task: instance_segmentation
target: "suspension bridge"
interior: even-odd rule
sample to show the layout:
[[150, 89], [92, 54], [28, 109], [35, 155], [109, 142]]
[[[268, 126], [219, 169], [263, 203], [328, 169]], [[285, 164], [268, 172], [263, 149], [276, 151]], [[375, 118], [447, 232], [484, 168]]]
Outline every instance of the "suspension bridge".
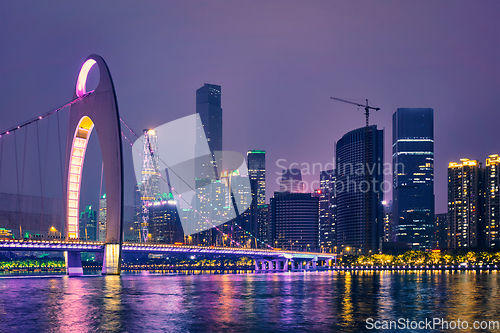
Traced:
[[[41, 164], [41, 153], [38, 126], [38, 122], [69, 107], [69, 122], [64, 159], [59, 144], [60, 161], [62, 173], [62, 179], [64, 234], [62, 239], [0, 239], [0, 251], [31, 251], [64, 252], [66, 261], [67, 273], [72, 276], [83, 275], [81, 252], [103, 252], [102, 275], [119, 275], [121, 271], [122, 252], [175, 254], [193, 254], [235, 256], [247, 256], [255, 259], [255, 271], [317, 270], [319, 262], [328, 267], [337, 259], [335, 254], [278, 250], [267, 244], [265, 249], [247, 249], [215, 225], [214, 229], [229, 238], [234, 247], [224, 247], [123, 242], [124, 191], [124, 174], [122, 142], [122, 136], [128, 139], [121, 130], [121, 122], [134, 134], [138, 137], [124, 121], [120, 119], [115, 90], [108, 67], [103, 59], [97, 55], [90, 55], [84, 63], [78, 76], [72, 101], [57, 109], [43, 114], [0, 133], [0, 141], [7, 136], [14, 136], [16, 173], [19, 170], [17, 152], [16, 132], [32, 124], [36, 126], [36, 137], [38, 160]], [[101, 242], [79, 240], [79, 212], [81, 193], [81, 181], [86, 151], [90, 136], [94, 128], [98, 135], [102, 158], [102, 168], [105, 181], [107, 203], [106, 231], [105, 240]], [[87, 77], [90, 71], [97, 64], [100, 79], [97, 87], [91, 91], [86, 90]], [[43, 212], [43, 180], [41, 167], [39, 167], [40, 186], [42, 194], [42, 214]], [[24, 177], [20, 184], [17, 176], [18, 194], [24, 185]], [[3, 150], [3, 141], [1, 141], [0, 160], [0, 176]], [[25, 148], [23, 154], [26, 155], [26, 137], [24, 141]], [[24, 176], [24, 162], [21, 170]]]

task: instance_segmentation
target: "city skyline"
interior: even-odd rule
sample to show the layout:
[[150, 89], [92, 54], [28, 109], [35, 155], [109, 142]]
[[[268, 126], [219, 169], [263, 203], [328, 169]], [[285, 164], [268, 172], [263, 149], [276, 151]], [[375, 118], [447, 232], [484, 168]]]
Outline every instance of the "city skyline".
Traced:
[[[195, 107], [192, 91], [207, 81], [224, 87], [224, 148], [243, 153], [254, 148], [267, 151], [267, 202], [277, 186], [275, 180], [281, 170], [274, 161], [285, 158], [289, 163], [330, 163], [333, 159], [333, 144], [349, 129], [359, 128], [363, 123], [363, 114], [354, 107], [329, 100], [329, 96], [365, 99], [382, 110], [371, 114], [370, 123], [386, 129], [385, 152], [390, 151], [389, 130], [392, 113], [399, 107], [432, 107], [435, 111], [436, 213], [446, 212], [446, 169], [448, 162], [467, 156], [478, 158], [498, 153], [497, 143], [491, 140], [500, 115], [496, 110], [500, 81], [498, 17], [500, 9], [496, 2], [453, 4], [453, 13], [448, 10], [452, 3], [365, 3], [362, 10], [355, 4], [334, 3], [311, 6], [294, 2], [289, 8], [267, 4], [252, 6], [231, 4], [208, 6], [201, 3], [140, 6], [130, 5], [118, 8], [96, 3], [103, 13], [112, 10], [117, 14], [112, 26], [100, 13], [68, 4], [54, 8], [37, 4], [22, 8], [17, 4], [3, 2], [1, 13], [10, 13], [2, 19], [4, 33], [0, 38], [7, 51], [0, 56], [2, 130], [68, 102], [71, 98], [76, 72], [86, 55], [92, 52], [101, 53], [108, 61], [116, 86], [122, 118], [139, 131], [194, 113]], [[100, 156], [96, 135], [92, 135], [83, 178], [100, 175]], [[131, 205], [134, 184], [129, 155], [126, 159], [126, 201]], [[94, 16], [96, 26], [82, 39], [69, 38], [78, 35], [80, 22]], [[90, 199], [82, 197], [82, 204], [98, 206], [98, 184], [83, 190]], [[203, 24], [220, 32], [203, 40], [199, 26]], [[2, 191], [11, 189], [9, 181], [2, 176], [0, 187]], [[313, 175], [303, 175], [307, 183], [319, 179], [319, 171]], [[145, 21], [152, 22], [135, 30], [129, 22], [140, 24]], [[185, 15], [182, 23], [174, 16], [176, 12]], [[474, 20], [475, 25], [462, 25], [464, 19]], [[68, 29], [58, 29], [54, 21], [66, 25]], [[211, 13], [210, 24], [202, 13]], [[227, 25], [233, 26], [230, 32], [222, 29]], [[385, 162], [390, 163], [390, 156], [386, 153]], [[34, 24], [25, 24], [35, 16]], [[260, 135], [251, 135], [261, 128]], [[248, 23], [261, 22], [257, 27]], [[161, 21], [158, 12], [165, 13]], [[289, 135], [295, 131], [304, 135]], [[242, 37], [239, 43], [234, 42], [237, 37]], [[324, 141], [322, 133], [329, 133]], [[420, 24], [425, 17], [427, 25]], [[178, 26], [176, 33], [169, 33]], [[220, 61], [227, 54], [227, 61]]]

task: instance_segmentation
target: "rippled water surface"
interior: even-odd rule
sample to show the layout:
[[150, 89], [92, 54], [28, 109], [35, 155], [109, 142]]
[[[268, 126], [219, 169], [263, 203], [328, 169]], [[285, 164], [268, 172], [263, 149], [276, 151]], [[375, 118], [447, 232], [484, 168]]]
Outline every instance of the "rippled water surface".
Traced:
[[177, 332], [218, 332], [222, 331], [253, 332], [359, 332], [366, 331], [366, 318], [385, 320], [439, 318], [451, 320], [500, 320], [500, 274], [496, 272], [460, 272], [455, 273], [429, 272], [357, 272], [353, 273], [335, 272], [308, 272], [310, 273], [164, 275], [146, 274], [114, 276], [54, 277], [0, 277], [0, 331], [9, 332]]

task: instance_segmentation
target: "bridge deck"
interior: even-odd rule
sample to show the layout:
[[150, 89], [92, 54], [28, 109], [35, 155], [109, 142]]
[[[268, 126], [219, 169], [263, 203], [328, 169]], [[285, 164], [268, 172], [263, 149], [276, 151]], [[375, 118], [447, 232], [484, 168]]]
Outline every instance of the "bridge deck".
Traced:
[[[247, 256], [263, 258], [270, 257], [276, 258], [280, 257], [301, 259], [330, 260], [335, 258], [336, 254], [326, 253], [304, 252], [293, 251], [239, 248], [221, 247], [214, 247], [166, 244], [136, 243], [131, 243], [127, 242], [122, 244], [122, 252], [170, 253], [189, 254], [239, 256]], [[45, 251], [49, 252], [53, 251], [58, 252], [65, 251], [88, 252], [104, 252], [104, 242], [91, 241], [55, 240], [0, 240], [0, 251]]]

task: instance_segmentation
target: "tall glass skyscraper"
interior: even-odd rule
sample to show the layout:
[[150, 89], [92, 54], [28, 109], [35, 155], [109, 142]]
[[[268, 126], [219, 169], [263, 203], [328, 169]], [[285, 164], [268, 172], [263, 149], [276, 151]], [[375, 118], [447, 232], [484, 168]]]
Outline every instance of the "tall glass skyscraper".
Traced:
[[359, 128], [347, 133], [336, 144], [336, 202], [337, 206], [336, 225], [337, 251], [345, 253], [360, 254], [378, 253], [383, 233], [383, 209], [382, 205], [383, 195], [383, 130], [378, 130], [375, 124], [371, 126]]
[[[197, 129], [196, 148], [197, 152], [195, 156], [198, 156], [195, 166], [195, 171], [196, 183], [198, 188], [209, 184], [214, 180], [218, 180], [221, 172], [222, 164], [222, 119], [221, 96], [221, 85], [205, 84], [196, 91], [196, 112], [202, 127]], [[207, 156], [203, 156], [203, 150], [206, 145], [207, 142], [211, 154]], [[201, 154], [198, 150], [202, 151]]]
[[93, 241], [97, 240], [97, 226], [96, 211], [92, 210], [92, 206], [86, 206], [84, 211], [80, 213], [79, 226], [79, 236], [80, 240]]
[[393, 115], [393, 143], [392, 147], [393, 167], [393, 215], [396, 226], [395, 237], [397, 241], [410, 244], [412, 249], [419, 250], [430, 249], [433, 244], [435, 211], [434, 204], [434, 148], [433, 125], [433, 108], [398, 108]]
[[313, 196], [309, 193], [274, 192], [274, 196], [270, 201], [269, 210], [273, 240], [273, 247], [289, 250], [304, 251], [317, 251], [319, 230], [318, 226], [319, 210], [319, 198]]
[[266, 174], [265, 155], [265, 151], [261, 150], [251, 150], [247, 152], [247, 158], [248, 172], [251, 181], [256, 183], [255, 186], [256, 188], [255, 193], [251, 193], [257, 197], [257, 205], [265, 205], [266, 195], [265, 191], [266, 183]]
[[319, 246], [321, 251], [328, 252], [333, 252], [336, 248], [336, 209], [335, 186], [336, 175], [335, 174], [335, 170], [327, 170], [325, 171], [321, 171], [320, 176], [319, 211]]
[[[206, 230], [208, 225], [215, 225], [220, 218], [220, 211], [216, 210], [215, 208], [220, 200], [220, 192], [224, 185], [220, 181], [220, 176], [222, 172], [222, 119], [221, 96], [221, 85], [205, 84], [196, 91], [196, 114], [198, 121], [198, 127], [196, 131], [195, 156], [197, 156], [195, 164], [195, 181], [196, 193], [193, 206], [195, 219], [198, 223], [200, 230], [206, 229], [197, 235], [197, 242], [207, 245], [216, 245], [221, 235], [214, 229]], [[208, 143], [209, 153], [206, 155], [206, 147]]]
[[483, 173], [484, 169], [480, 168], [478, 160], [471, 160], [464, 158], [460, 163], [450, 162], [448, 169], [448, 213], [450, 221], [451, 237], [451, 249], [472, 248], [476, 248], [480, 243], [481, 228], [483, 215], [482, 208], [482, 200], [484, 188], [483, 183]]

